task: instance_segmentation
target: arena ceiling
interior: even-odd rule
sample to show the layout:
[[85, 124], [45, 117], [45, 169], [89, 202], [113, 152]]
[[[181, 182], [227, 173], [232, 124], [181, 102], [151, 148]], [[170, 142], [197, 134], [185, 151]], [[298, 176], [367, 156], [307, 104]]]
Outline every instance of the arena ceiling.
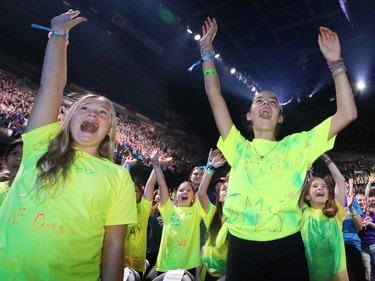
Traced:
[[[275, 91], [284, 103], [285, 123], [280, 135], [308, 129], [334, 112], [335, 107], [333, 82], [317, 44], [318, 26], [328, 26], [340, 35], [343, 55], [354, 90], [359, 111], [359, 118], [338, 137], [336, 148], [374, 150], [375, 136], [375, 126], [373, 121], [374, 99], [375, 61], [374, 0], [368, 0], [238, 0], [208, 1], [200, 0], [176, 0], [172, 1], [152, 0], [64, 0], [35, 0], [31, 1], [15, 0], [1, 0], [0, 5], [1, 30], [0, 53], [2, 67], [11, 69], [38, 81], [47, 36], [45, 32], [30, 28], [31, 23], [49, 26], [50, 18], [69, 9], [79, 9], [88, 20], [70, 33], [68, 81], [70, 91], [82, 89], [102, 93], [117, 103], [130, 107], [141, 114], [159, 122], [201, 137], [210, 145], [214, 145], [218, 136], [204, 90], [201, 68], [197, 67], [191, 74], [186, 69], [199, 58], [199, 43], [192, 38], [198, 33], [206, 16], [216, 17], [219, 25], [219, 31], [214, 43], [216, 51], [221, 56], [217, 63], [222, 83], [222, 89], [235, 122], [239, 127], [253, 97], [252, 86]], [[365, 91], [357, 91], [354, 84], [361, 79], [367, 83]], [[233, 75], [229, 71], [234, 66], [237, 72]], [[194, 33], [188, 34], [187, 27]]]

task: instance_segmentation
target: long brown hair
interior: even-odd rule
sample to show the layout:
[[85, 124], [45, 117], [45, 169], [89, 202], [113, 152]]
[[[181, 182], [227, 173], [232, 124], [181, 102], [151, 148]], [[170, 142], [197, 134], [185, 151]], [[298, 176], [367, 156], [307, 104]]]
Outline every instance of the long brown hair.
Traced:
[[[338, 211], [338, 208], [335, 202], [334, 197], [334, 192], [332, 192], [328, 189], [330, 188], [328, 184], [327, 185], [328, 198], [323, 209], [322, 210], [325, 216], [326, 216], [330, 218], [334, 217]], [[306, 204], [310, 207], [311, 207], [311, 205], [310, 200], [307, 200], [306, 197], [309, 193], [313, 182], [318, 179], [323, 179], [319, 177], [313, 177], [305, 184], [301, 193], [301, 197]]]
[[94, 94], [88, 94], [73, 103], [64, 119], [60, 132], [50, 141], [47, 152], [43, 154], [37, 163], [37, 168], [39, 172], [37, 180], [37, 190], [40, 191], [41, 189], [48, 190], [47, 194], [44, 196], [48, 196], [50, 188], [62, 179], [64, 184], [68, 178], [69, 180], [69, 171], [76, 154], [76, 151], [74, 147], [74, 141], [71, 135], [70, 128], [70, 123], [74, 113], [81, 104], [88, 99], [101, 99], [107, 101], [111, 109], [111, 126], [108, 136], [107, 134], [100, 144], [98, 150], [99, 157], [105, 158], [111, 161], [113, 160], [113, 154], [115, 142], [116, 130], [116, 117], [113, 105], [108, 99], [102, 96]]

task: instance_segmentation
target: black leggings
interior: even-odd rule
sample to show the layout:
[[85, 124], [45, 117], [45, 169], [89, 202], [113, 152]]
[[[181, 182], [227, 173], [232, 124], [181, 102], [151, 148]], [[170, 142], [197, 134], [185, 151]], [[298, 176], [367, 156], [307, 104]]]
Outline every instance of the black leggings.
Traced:
[[359, 281], [366, 280], [365, 277], [365, 270], [363, 265], [361, 253], [355, 246], [347, 244], [345, 244], [346, 259], [347, 269], [350, 281]]
[[270, 280], [287, 281], [308, 281], [309, 277], [307, 263], [303, 241], [299, 232], [290, 236], [276, 240], [263, 242], [244, 240], [229, 234], [228, 258], [227, 262], [226, 281]]

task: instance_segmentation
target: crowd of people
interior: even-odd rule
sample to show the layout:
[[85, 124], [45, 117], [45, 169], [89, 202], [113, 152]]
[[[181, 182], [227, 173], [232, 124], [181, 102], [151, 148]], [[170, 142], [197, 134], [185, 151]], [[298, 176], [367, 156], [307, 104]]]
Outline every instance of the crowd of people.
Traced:
[[[193, 166], [186, 152], [193, 153], [193, 147], [184, 148], [171, 139], [155, 133], [133, 120], [117, 118], [112, 102], [105, 97], [94, 94], [85, 95], [69, 106], [61, 106], [67, 75], [67, 50], [69, 30], [87, 20], [77, 11], [71, 10], [51, 19], [51, 28], [36, 26], [49, 32], [40, 85], [35, 100], [33, 89], [6, 73], [2, 73], [1, 95], [2, 121], [9, 129], [15, 124], [25, 125], [22, 140], [11, 143], [3, 159], [10, 173], [1, 175], [4, 183], [0, 186], [0, 276], [8, 280], [122, 280], [129, 277], [129, 272], [145, 280], [160, 280], [172, 270], [193, 280], [236, 280], [317, 280], [373, 280], [375, 256], [375, 222], [374, 165], [368, 164], [359, 175], [353, 166], [347, 165], [348, 181], [326, 152], [334, 147], [336, 135], [357, 117], [356, 107], [342, 58], [338, 35], [327, 27], [319, 27], [318, 43], [321, 52], [328, 63], [336, 89], [336, 112], [309, 131], [293, 134], [278, 141], [275, 129], [284, 122], [282, 108], [276, 95], [268, 90], [256, 94], [246, 117], [255, 137], [251, 140], [245, 139], [233, 123], [220, 89], [220, 83], [213, 58], [215, 53], [212, 43], [218, 30], [217, 21], [208, 17], [202, 26], [201, 59], [195, 65], [202, 64], [206, 91], [220, 137], [216, 149], [211, 149], [204, 159], [204, 166]], [[176, 186], [170, 186], [165, 176], [168, 170], [179, 174], [190, 170], [190, 175]], [[329, 170], [329, 175], [314, 176], [313, 166], [320, 158]], [[138, 162], [148, 167], [148, 180], [136, 177]], [[148, 259], [154, 269], [145, 273]]]
[[[129, 117], [124, 120], [117, 119], [116, 147], [114, 154], [114, 159], [116, 163], [125, 165], [126, 163], [130, 166], [139, 165], [143, 165], [149, 167], [150, 163], [149, 150], [160, 148], [169, 154], [174, 159], [164, 168], [173, 173], [187, 173], [192, 166], [196, 165], [198, 160], [195, 154], [197, 148], [193, 145], [170, 137], [164, 134], [155, 132], [148, 126], [143, 125], [136, 120]], [[9, 129], [13, 138], [17, 138], [21, 136], [25, 129], [30, 112], [35, 100], [37, 88], [30, 80], [18, 77], [10, 73], [4, 71], [0, 71], [1, 84], [0, 85], [0, 126]], [[69, 108], [68, 102], [63, 102], [61, 106], [58, 119], [61, 124]]]

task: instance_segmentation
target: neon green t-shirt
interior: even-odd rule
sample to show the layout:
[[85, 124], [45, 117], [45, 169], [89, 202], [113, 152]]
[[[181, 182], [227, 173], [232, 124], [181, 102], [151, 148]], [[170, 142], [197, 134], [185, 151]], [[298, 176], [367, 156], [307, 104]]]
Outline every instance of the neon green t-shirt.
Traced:
[[7, 182], [0, 182], [0, 206], [1, 206], [6, 196], [9, 191], [10, 188], [8, 187]]
[[310, 278], [311, 281], [331, 281], [348, 280], [346, 268], [346, 261], [344, 243], [342, 232], [342, 225], [347, 213], [340, 203], [336, 199], [336, 203], [339, 209], [335, 217], [329, 218], [324, 215], [321, 209], [315, 209], [307, 207], [303, 212], [301, 232], [304, 242], [306, 255], [308, 263]]
[[[128, 172], [120, 166], [107, 160], [94, 157], [78, 149], [70, 170], [71, 174], [65, 185], [52, 187], [50, 194], [45, 200], [36, 200], [36, 162], [47, 149], [49, 141], [60, 129], [56, 122], [29, 132], [23, 135], [23, 158], [19, 171], [7, 196], [0, 210], [0, 275], [2, 280], [98, 280], [100, 273], [101, 253], [106, 226], [136, 223], [136, 207], [134, 185]], [[41, 195], [47, 195], [44, 191]]]
[[[210, 245], [211, 238], [209, 237], [206, 242], [203, 249], [202, 260], [203, 266], [200, 275], [201, 279], [204, 280], [206, 272], [215, 277], [219, 278], [225, 275], [226, 271], [227, 258], [228, 250], [228, 242], [227, 238], [228, 230], [228, 225], [225, 221], [221, 227], [215, 241], [215, 246]], [[211, 218], [208, 225], [210, 225], [212, 220], [213, 214], [211, 215], [210, 213], [216, 213], [216, 206], [211, 203], [207, 212], [208, 214], [207, 216]]]
[[191, 207], [180, 207], [174, 206], [171, 200], [168, 200], [164, 205], [159, 205], [159, 209], [163, 219], [163, 227], [161, 241], [158, 255], [156, 263], [156, 271], [165, 272], [169, 270], [184, 269], [189, 269], [194, 268], [200, 265], [200, 219], [206, 215], [198, 199], [194, 203]]
[[327, 142], [331, 121], [330, 117], [310, 131], [293, 134], [277, 142], [262, 139], [246, 140], [233, 125], [225, 141], [220, 137], [217, 146], [221, 151], [231, 167], [231, 175], [229, 179], [227, 196], [223, 210], [229, 225], [229, 232], [233, 235], [242, 239], [257, 241], [270, 241], [286, 237], [299, 231], [302, 213], [297, 204], [306, 173], [310, 165], [322, 154], [333, 147], [335, 136]]
[[147, 243], [147, 230], [148, 222], [150, 215], [152, 205], [152, 201], [148, 201], [141, 197], [141, 201], [137, 205], [137, 217], [138, 223], [133, 225], [128, 226], [126, 235], [125, 240], [125, 266], [130, 267], [140, 272], [143, 272], [145, 268], [146, 253]]

